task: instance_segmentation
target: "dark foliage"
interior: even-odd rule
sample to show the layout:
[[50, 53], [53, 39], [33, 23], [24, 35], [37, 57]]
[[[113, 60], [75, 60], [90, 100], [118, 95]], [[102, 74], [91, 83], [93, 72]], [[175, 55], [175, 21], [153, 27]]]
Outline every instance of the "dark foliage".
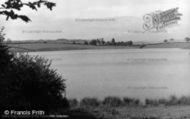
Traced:
[[86, 45], [90, 44], [86, 41], [83, 43]]
[[100, 119], [95, 116], [96, 115], [91, 114], [93, 113], [91, 112], [87, 109], [79, 108], [75, 109], [73, 109], [66, 113], [68, 116], [69, 114], [69, 118], [66, 119]]
[[122, 106], [122, 104], [123, 104], [121, 99], [119, 97], [115, 97], [110, 96], [108, 97], [107, 97], [103, 100], [103, 104], [108, 106], [115, 107]]
[[165, 38], [164, 43], [168, 43], [168, 40], [166, 39]]
[[136, 106], [140, 105], [140, 101], [141, 100], [132, 98], [126, 97], [124, 97], [123, 100], [123, 104], [129, 106]]
[[183, 96], [179, 98], [178, 98], [175, 96], [170, 96], [170, 98], [168, 99], [158, 99], [160, 100], [152, 99], [146, 99], [145, 101], [146, 105], [153, 106], [163, 105], [167, 106], [176, 105], [190, 105], [190, 97]]
[[77, 107], [79, 103], [77, 99], [70, 99], [68, 100], [69, 102], [69, 106], [72, 107]]
[[47, 7], [48, 9], [52, 10], [52, 9], [56, 4], [52, 2], [49, 2], [45, 0], [40, 0], [33, 2], [24, 2], [24, 0], [9, 0], [5, 1], [2, 5], [1, 3], [0, 11], [0, 15], [2, 15], [6, 16], [6, 20], [13, 19], [13, 20], [18, 19], [20, 19], [26, 22], [27, 22], [31, 21], [29, 17], [25, 15], [21, 14], [23, 15], [18, 14], [18, 10], [19, 11], [24, 7], [26, 6], [27, 7], [31, 8], [32, 10], [36, 10], [42, 6], [43, 5]]
[[3, 103], [4, 105], [4, 101], [6, 101], [6, 94], [5, 94], [7, 90], [7, 86], [6, 88], [7, 83], [8, 83], [6, 78], [9, 74], [8, 75], [8, 70], [9, 72], [12, 65], [13, 55], [10, 54], [8, 50], [8, 47], [3, 44], [4, 37], [3, 30], [5, 28], [1, 28], [0, 33], [0, 108], [1, 110]]
[[158, 106], [159, 105], [158, 100], [148, 99], [146, 99], [145, 102], [146, 105], [153, 106]]
[[20, 110], [29, 109], [41, 109], [47, 111], [45, 112], [49, 112], [58, 108], [63, 108], [68, 106], [67, 100], [62, 95], [65, 91], [64, 79], [59, 75], [57, 74], [55, 70], [51, 69], [50, 68], [50, 62], [47, 60], [43, 58], [39, 57], [31, 57], [27, 55], [22, 55], [17, 58], [13, 58], [15, 59], [7, 66], [5, 65], [2, 67], [9, 67], [7, 68], [2, 68], [0, 69], [4, 69], [6, 73], [0, 73], [4, 76], [1, 76], [0, 85], [1, 83], [0, 92], [1, 92], [0, 97], [0, 105], [5, 109], [22, 109]]
[[[65, 87], [64, 80], [61, 76], [57, 74], [56, 70], [50, 69], [51, 62], [48, 60], [38, 56], [34, 57], [28, 56], [30, 55], [19, 54], [19, 56], [14, 55], [4, 43], [4, 38], [5, 34], [3, 33], [4, 27], [0, 31], [0, 115], [5, 109], [12, 110], [43, 110], [47, 113], [52, 113], [57, 112], [61, 109], [66, 108], [69, 106], [67, 99], [63, 95], [65, 92]], [[52, 10], [56, 3], [49, 2], [45, 0], [40, 0], [33, 2], [25, 2], [22, 0], [7, 0], [1, 5], [0, 10], [0, 15], [5, 15], [7, 20], [10, 18], [14, 20], [19, 18], [28, 23], [31, 20], [27, 16], [23, 15], [18, 15], [17, 12], [21, 10], [25, 6], [30, 8], [36, 10], [42, 6], [40, 5], [45, 5], [48, 9]]]
[[[55, 72], [57, 71], [50, 68], [51, 62], [48, 60], [38, 56], [32, 57], [28, 55], [21, 54], [18, 56], [13, 55], [8, 49], [8, 47], [3, 43], [3, 39], [1, 39], [0, 46], [0, 113], [2, 113], [2, 111], [6, 109], [15, 110], [43, 110], [47, 112], [45, 113], [53, 112], [61, 108], [67, 108], [69, 105], [66, 98], [63, 95], [65, 91], [65, 86], [64, 82], [65, 80]], [[1, 34], [0, 33], [1, 38], [4, 38], [2, 32], [0, 32]]]
[[188, 37], [186, 37], [185, 40], [186, 42], [190, 42], [190, 38]]
[[80, 101], [80, 105], [83, 106], [89, 106], [96, 107], [100, 105], [101, 104], [99, 100], [96, 98], [84, 98]]
[[116, 45], [116, 42], [114, 38], [113, 37], [111, 41], [112, 45]]
[[86, 45], [90, 44], [88, 45], [101, 46], [106, 46], [104, 45], [109, 46], [133, 46], [133, 41], [129, 41], [123, 42], [125, 41], [120, 41], [116, 42], [114, 38], [112, 39], [110, 40], [112, 41], [109, 41], [105, 42], [103, 38], [99, 39], [91, 39], [93, 40], [89, 41], [89, 44], [86, 40], [84, 44]]
[[[158, 99], [145, 99], [145, 103], [145, 105], [143, 104], [144, 102], [140, 102], [142, 101], [139, 99], [127, 97], [123, 97], [122, 99], [119, 97], [113, 96], [110, 96], [106, 97], [102, 100], [100, 100], [96, 98], [92, 98], [86, 97], [80, 100], [80, 105], [78, 105], [78, 101], [76, 99], [72, 99], [69, 101], [71, 105], [69, 106], [74, 107], [102, 107], [106, 106], [111, 107], [120, 107], [127, 106], [131, 107], [136, 106], [164, 106], [181, 105], [190, 105], [190, 97], [185, 96], [179, 97], [178, 98], [175, 96], [170, 96], [170, 98], [166, 99], [162, 98]], [[74, 106], [72, 105], [74, 104]]]
[[97, 40], [91, 40], [89, 44], [92, 45], [97, 45], [97, 43], [98, 45]]

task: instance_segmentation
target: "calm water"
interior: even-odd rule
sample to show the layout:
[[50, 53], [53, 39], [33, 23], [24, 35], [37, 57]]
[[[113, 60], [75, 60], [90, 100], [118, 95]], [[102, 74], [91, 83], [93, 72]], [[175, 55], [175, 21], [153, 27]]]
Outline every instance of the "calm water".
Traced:
[[190, 50], [174, 49], [115, 49], [113, 50], [87, 50], [65, 51], [41, 52], [35, 52], [29, 54], [36, 55], [40, 55], [50, 59], [52, 59], [52, 68], [55, 68], [66, 80], [67, 92], [67, 96], [71, 98], [80, 98], [89, 96], [94, 97], [102, 98], [106, 96], [119, 96], [123, 97], [125, 96], [134, 97], [142, 99], [147, 98], [145, 97], [151, 98], [166, 97], [174, 94], [179, 96], [184, 95], [190, 95]]

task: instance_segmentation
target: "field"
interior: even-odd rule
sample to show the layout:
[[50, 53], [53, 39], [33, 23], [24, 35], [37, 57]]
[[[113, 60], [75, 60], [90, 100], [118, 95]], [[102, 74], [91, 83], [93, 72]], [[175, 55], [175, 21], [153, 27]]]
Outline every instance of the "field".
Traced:
[[145, 49], [146, 48], [179, 48], [186, 49], [190, 49], [190, 42], [173, 42], [169, 43], [162, 43], [150, 44], [146, 45]]
[[[115, 48], [113, 49], [122, 48], [128, 48], [130, 47], [120, 46], [98, 46], [88, 45], [76, 44], [72, 44], [56, 43], [29, 43], [21, 44], [23, 43], [15, 44], [13, 44], [15, 43], [7, 45], [13, 50], [16, 51], [35, 51], [33, 52], [38, 51], [53, 51], [68, 50], [78, 50], [93, 49], [111, 49]], [[135, 48], [133, 47], [132, 47], [130, 48]]]
[[131, 46], [121, 46], [105, 45], [101, 45], [97, 46], [93, 45], [77, 44], [68, 43], [53, 41], [54, 42], [50, 41], [52, 42], [17, 42], [7, 43], [11, 50], [16, 51], [34, 51], [32, 52], [39, 51], [52, 51], [69, 50], [77, 50], [94, 49], [123, 49], [140, 48], [177, 48], [186, 49], [190, 49], [190, 42], [178, 42], [164, 43], [146, 44], [135, 44]]

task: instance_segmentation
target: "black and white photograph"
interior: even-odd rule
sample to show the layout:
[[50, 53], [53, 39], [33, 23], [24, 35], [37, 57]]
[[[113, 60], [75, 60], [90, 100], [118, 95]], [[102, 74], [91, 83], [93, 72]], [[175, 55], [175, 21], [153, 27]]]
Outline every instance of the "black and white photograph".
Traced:
[[32, 119], [36, 118], [41, 119], [134, 119], [190, 119], [190, 11], [190, 0], [0, 0], [0, 118], [7, 119]]

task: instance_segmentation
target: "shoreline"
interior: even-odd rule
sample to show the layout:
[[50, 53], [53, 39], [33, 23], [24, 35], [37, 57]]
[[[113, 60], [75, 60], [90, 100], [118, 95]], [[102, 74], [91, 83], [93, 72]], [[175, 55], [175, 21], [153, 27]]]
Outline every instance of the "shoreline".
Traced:
[[94, 46], [94, 45], [76, 44], [59, 43], [55, 42], [47, 43], [40, 43], [36, 42], [38, 43], [5, 43], [7, 44], [11, 51], [18, 52], [35, 52], [52, 51], [60, 51], [77, 50], [82, 50], [105, 49], [142, 49], [159, 48], [173, 48], [186, 49], [190, 49], [190, 42], [176, 42], [164, 43], [140, 44], [135, 44], [131, 46], [122, 46], [104, 45]]

